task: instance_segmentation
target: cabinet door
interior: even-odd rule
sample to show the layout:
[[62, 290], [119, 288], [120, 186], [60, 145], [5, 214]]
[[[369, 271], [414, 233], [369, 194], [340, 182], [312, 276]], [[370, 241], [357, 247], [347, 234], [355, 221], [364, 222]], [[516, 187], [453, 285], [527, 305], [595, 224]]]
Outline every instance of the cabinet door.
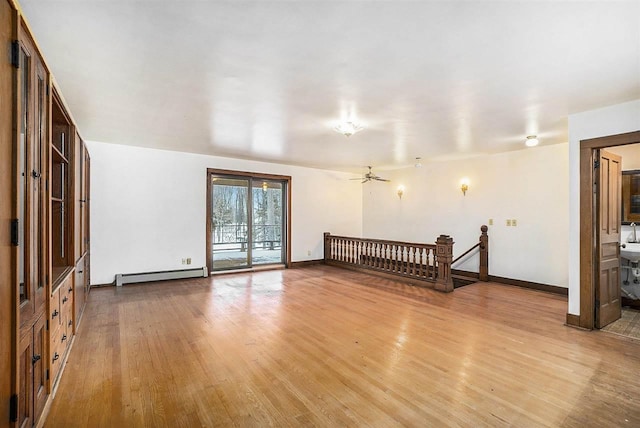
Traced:
[[75, 319], [77, 323], [84, 308], [86, 297], [85, 277], [84, 273], [85, 267], [85, 256], [77, 263], [75, 273], [75, 281], [74, 286], [75, 294], [74, 298], [75, 306]]
[[22, 335], [19, 345], [18, 353], [19, 357], [18, 366], [18, 376], [19, 380], [18, 393], [18, 427], [31, 427], [33, 424], [33, 350], [33, 337], [32, 330]]
[[32, 359], [33, 367], [33, 382], [34, 414], [36, 421], [44, 408], [48, 394], [47, 383], [47, 368], [46, 364], [47, 360], [47, 346], [49, 339], [46, 327], [46, 317], [42, 316], [34, 326], [33, 331], [33, 355]]
[[46, 172], [48, 140], [48, 101], [47, 94], [48, 76], [26, 30], [20, 25], [19, 30], [19, 55], [20, 67], [18, 71], [18, 102], [17, 181], [19, 250], [18, 251], [18, 283], [20, 299], [20, 318], [22, 327], [31, 329], [35, 321], [43, 311], [45, 303], [46, 275], [46, 258], [47, 232], [45, 219], [46, 195], [42, 177]]

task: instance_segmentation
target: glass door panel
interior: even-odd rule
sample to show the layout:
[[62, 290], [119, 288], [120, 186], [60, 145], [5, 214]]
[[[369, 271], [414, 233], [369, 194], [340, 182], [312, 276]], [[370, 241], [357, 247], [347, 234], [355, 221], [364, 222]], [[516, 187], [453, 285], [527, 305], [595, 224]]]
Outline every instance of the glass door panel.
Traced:
[[252, 231], [251, 242], [252, 254], [251, 261], [253, 265], [284, 263], [283, 226], [284, 216], [283, 195], [284, 187], [282, 181], [252, 179]]
[[211, 232], [213, 270], [219, 270], [250, 267], [251, 249], [248, 242], [249, 206], [248, 202], [249, 179], [212, 176], [211, 215]]

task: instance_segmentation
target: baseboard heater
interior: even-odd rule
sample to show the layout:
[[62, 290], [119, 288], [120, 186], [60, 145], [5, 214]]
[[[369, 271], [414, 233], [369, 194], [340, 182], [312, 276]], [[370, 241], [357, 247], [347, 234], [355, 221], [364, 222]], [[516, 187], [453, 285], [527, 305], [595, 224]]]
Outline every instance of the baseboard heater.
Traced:
[[191, 269], [151, 272], [142, 273], [120, 274], [116, 274], [115, 279], [116, 286], [121, 286], [125, 284], [156, 281], [202, 277], [208, 277], [208, 270], [206, 266], [204, 267]]

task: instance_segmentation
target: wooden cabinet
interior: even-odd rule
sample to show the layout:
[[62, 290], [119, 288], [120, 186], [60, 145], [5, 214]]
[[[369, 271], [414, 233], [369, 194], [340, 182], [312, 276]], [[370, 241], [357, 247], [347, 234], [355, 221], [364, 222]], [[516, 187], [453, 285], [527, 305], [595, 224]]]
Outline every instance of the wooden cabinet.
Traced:
[[89, 288], [89, 155], [64, 101], [52, 83], [51, 77], [32, 37], [13, 1], [0, 0], [0, 44], [11, 48], [11, 54], [0, 58], [0, 186], [0, 222], [10, 227], [0, 228], [0, 388], [0, 427], [10, 421], [12, 427], [30, 427], [40, 423], [46, 406], [64, 365]]

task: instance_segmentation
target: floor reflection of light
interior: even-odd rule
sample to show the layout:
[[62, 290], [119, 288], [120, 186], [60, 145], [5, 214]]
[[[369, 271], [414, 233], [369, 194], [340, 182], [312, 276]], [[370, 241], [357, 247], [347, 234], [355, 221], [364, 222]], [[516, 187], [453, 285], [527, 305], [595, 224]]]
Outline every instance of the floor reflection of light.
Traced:
[[387, 368], [387, 375], [392, 375], [394, 371], [397, 364], [401, 361], [404, 354], [404, 350], [405, 344], [407, 344], [409, 340], [409, 334], [408, 330], [410, 325], [411, 318], [410, 317], [411, 313], [407, 311], [402, 321], [397, 334], [396, 333], [395, 339], [389, 360], [389, 365]]

